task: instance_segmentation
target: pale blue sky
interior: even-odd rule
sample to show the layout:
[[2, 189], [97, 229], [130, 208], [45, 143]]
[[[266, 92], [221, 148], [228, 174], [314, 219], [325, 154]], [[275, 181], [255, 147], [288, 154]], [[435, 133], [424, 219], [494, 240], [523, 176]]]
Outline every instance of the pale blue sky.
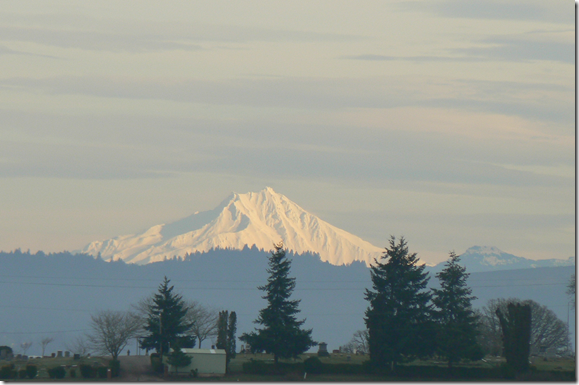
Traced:
[[0, 22], [0, 250], [25, 249], [51, 251], [78, 249], [91, 241], [129, 234], [214, 207], [232, 191], [243, 193], [270, 186], [314, 214], [382, 248], [390, 235], [405, 235], [412, 250], [429, 263], [441, 261], [451, 249], [460, 253], [472, 245], [489, 245], [528, 258], [567, 258], [574, 254], [574, 70], [574, 3], [568, 0], [542, 1], [197, 1], [86, 1], [3, 1]]

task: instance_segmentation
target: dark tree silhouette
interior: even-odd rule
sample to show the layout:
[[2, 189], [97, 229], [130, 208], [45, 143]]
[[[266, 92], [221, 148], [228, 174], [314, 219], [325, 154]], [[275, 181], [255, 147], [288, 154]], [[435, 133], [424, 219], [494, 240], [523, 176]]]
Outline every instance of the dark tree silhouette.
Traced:
[[178, 368], [183, 367], [190, 365], [192, 361], [192, 357], [189, 356], [183, 352], [180, 348], [176, 346], [170, 354], [169, 354], [166, 362], [175, 368], [175, 371], [178, 375]]
[[274, 245], [275, 250], [269, 259], [269, 267], [267, 271], [270, 275], [267, 284], [258, 288], [266, 293], [262, 298], [266, 299], [268, 304], [266, 308], [262, 309], [254, 323], [264, 326], [252, 333], [244, 333], [239, 339], [249, 344], [252, 352], [264, 351], [274, 355], [274, 362], [277, 366], [279, 358], [289, 358], [296, 357], [318, 343], [311, 339], [312, 329], [304, 330], [300, 328], [306, 320], [297, 321], [296, 316], [299, 312], [298, 307], [300, 300], [293, 300], [289, 299], [295, 287], [295, 278], [288, 277], [291, 265], [290, 261], [286, 258], [282, 243]]
[[371, 275], [373, 290], [366, 289], [365, 298], [371, 303], [366, 312], [365, 322], [369, 332], [369, 347], [371, 363], [376, 366], [384, 368], [388, 366], [393, 370], [396, 364], [415, 357], [424, 357], [433, 353], [435, 333], [431, 316], [430, 293], [425, 289], [429, 280], [428, 273], [424, 271], [426, 265], [418, 265], [417, 253], [409, 254], [406, 242], [403, 236], [397, 244], [395, 237], [391, 237], [389, 248], [387, 247], [382, 258], [383, 262], [375, 260], [375, 264], [371, 266]]
[[530, 341], [531, 335], [531, 308], [529, 304], [509, 303], [507, 306], [507, 311], [505, 314], [499, 307], [496, 312], [501, 325], [503, 336], [503, 343], [506, 361], [513, 368], [518, 372], [526, 372], [529, 368]]
[[154, 349], [161, 354], [169, 351], [169, 346], [193, 347], [195, 343], [195, 337], [187, 335], [192, 325], [187, 320], [187, 307], [183, 300], [181, 295], [173, 294], [174, 286], [169, 286], [169, 281], [166, 276], [163, 283], [159, 287], [158, 292], [153, 297], [152, 304], [149, 305], [148, 316], [144, 328], [149, 334], [141, 340], [141, 347], [147, 350]]
[[478, 321], [470, 303], [477, 298], [472, 295], [472, 290], [468, 287], [466, 282], [469, 275], [464, 267], [459, 265], [460, 257], [451, 251], [450, 257], [443, 270], [435, 275], [440, 281], [441, 289], [432, 289], [434, 294], [432, 301], [435, 306], [434, 317], [437, 323], [437, 352], [447, 359], [449, 369], [462, 358], [477, 359], [483, 358], [482, 348], [477, 344], [477, 327]]
[[503, 314], [507, 314], [508, 310], [507, 307], [509, 303], [515, 303], [528, 304], [531, 308], [531, 336], [530, 343], [531, 354], [540, 354], [542, 350], [561, 353], [568, 349], [569, 345], [569, 335], [567, 326], [563, 321], [558, 318], [554, 312], [545, 306], [531, 300], [521, 300], [517, 298], [501, 298], [490, 300], [479, 312], [479, 330], [481, 335], [480, 342], [483, 346], [486, 353], [494, 355], [503, 355], [503, 350], [502, 331], [499, 319], [496, 313], [497, 309], [501, 309]]
[[223, 349], [227, 351], [227, 339], [228, 317], [228, 311], [220, 311], [219, 314], [217, 324], [217, 336], [216, 347], [219, 349]]
[[236, 358], [236, 339], [237, 323], [237, 319], [236, 312], [232, 311], [229, 316], [228, 326], [227, 331], [227, 353], [230, 358]]

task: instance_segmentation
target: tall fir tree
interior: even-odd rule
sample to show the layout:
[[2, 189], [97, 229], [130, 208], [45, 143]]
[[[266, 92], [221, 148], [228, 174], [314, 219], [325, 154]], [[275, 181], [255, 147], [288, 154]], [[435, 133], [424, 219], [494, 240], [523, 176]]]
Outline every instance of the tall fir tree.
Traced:
[[183, 300], [181, 295], [173, 293], [174, 286], [169, 286], [170, 280], [164, 277], [164, 281], [159, 287], [158, 291], [153, 297], [152, 303], [149, 307], [147, 320], [144, 328], [149, 334], [141, 340], [141, 348], [148, 350], [155, 349], [159, 354], [168, 353], [170, 346], [177, 346], [189, 348], [193, 347], [195, 343], [195, 338], [186, 334], [193, 324], [186, 322], [187, 308]]
[[224, 310], [219, 312], [217, 324], [217, 334], [216, 349], [222, 349], [227, 350], [227, 335], [228, 315], [228, 311]]
[[517, 372], [525, 372], [529, 370], [529, 362], [532, 312], [530, 304], [512, 303], [507, 304], [507, 310], [506, 315], [499, 307], [496, 312], [501, 324], [503, 339], [504, 354], [508, 366], [512, 367]]
[[290, 358], [298, 356], [317, 344], [311, 337], [312, 329], [304, 330], [300, 328], [306, 320], [297, 321], [296, 316], [299, 312], [298, 307], [300, 300], [293, 300], [289, 299], [295, 287], [295, 278], [289, 278], [291, 262], [286, 258], [282, 243], [274, 245], [275, 249], [269, 259], [269, 267], [266, 271], [270, 274], [267, 284], [258, 288], [266, 293], [262, 298], [267, 300], [268, 306], [260, 311], [258, 318], [253, 322], [264, 327], [250, 333], [244, 333], [239, 339], [249, 344], [252, 352], [264, 351], [274, 356], [274, 363], [277, 365], [280, 358]]
[[472, 290], [467, 285], [468, 274], [465, 267], [459, 265], [460, 257], [451, 251], [450, 257], [442, 271], [436, 274], [440, 282], [440, 289], [432, 288], [433, 296], [432, 301], [435, 306], [434, 317], [437, 324], [437, 351], [439, 355], [446, 358], [449, 368], [463, 358], [474, 359], [480, 359], [484, 355], [481, 348], [477, 342], [478, 328], [478, 321], [470, 303], [477, 298], [472, 295]]
[[434, 327], [431, 317], [430, 293], [425, 290], [429, 279], [424, 265], [418, 265], [417, 253], [409, 254], [407, 244], [403, 236], [397, 244], [396, 239], [392, 236], [381, 261], [376, 260], [370, 269], [373, 290], [366, 289], [365, 298], [369, 301], [370, 305], [366, 312], [365, 320], [369, 334], [369, 347], [371, 364], [379, 368], [388, 368], [395, 369], [396, 364], [418, 357], [426, 357], [434, 351], [435, 336]]
[[229, 318], [228, 326], [227, 331], [227, 351], [230, 358], [236, 358], [236, 342], [237, 320], [236, 311], [231, 311]]

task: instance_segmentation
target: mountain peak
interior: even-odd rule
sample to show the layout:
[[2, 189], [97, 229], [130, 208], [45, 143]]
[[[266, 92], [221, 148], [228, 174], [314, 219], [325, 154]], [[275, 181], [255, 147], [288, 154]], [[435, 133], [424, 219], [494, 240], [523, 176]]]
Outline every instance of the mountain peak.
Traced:
[[[556, 259], [533, 260], [507, 253], [493, 246], [474, 246], [467, 249], [461, 256], [460, 264], [466, 267], [468, 272], [478, 272], [498, 270], [518, 269], [544, 267], [567, 266], [575, 264], [574, 258], [569, 258], [568, 260]], [[446, 262], [441, 262], [434, 267], [433, 271], [437, 272], [443, 269]]]
[[469, 248], [461, 255], [465, 256], [473, 254], [490, 255], [502, 254], [504, 252], [503, 251], [494, 246], [473, 246]]
[[196, 252], [204, 252], [214, 248], [225, 248], [240, 249], [255, 246], [260, 249], [271, 250], [272, 244], [283, 240], [285, 248], [298, 254], [309, 252], [317, 253], [322, 261], [327, 261], [335, 265], [349, 264], [355, 261], [363, 261], [368, 265], [377, 257], [381, 255], [382, 250], [352, 234], [333, 226], [308, 212], [282, 194], [277, 193], [269, 186], [259, 191], [242, 194], [234, 192], [213, 210], [199, 212], [169, 224], [153, 226], [141, 234], [117, 237], [106, 241], [92, 242], [81, 251], [95, 256], [100, 252], [104, 260], [120, 258], [129, 263], [144, 264]]

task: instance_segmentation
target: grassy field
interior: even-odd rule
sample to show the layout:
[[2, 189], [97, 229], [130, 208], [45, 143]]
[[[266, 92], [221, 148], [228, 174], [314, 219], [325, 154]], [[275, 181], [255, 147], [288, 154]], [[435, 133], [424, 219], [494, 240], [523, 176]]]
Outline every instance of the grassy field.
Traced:
[[[166, 380], [175, 381], [202, 381], [206, 382], [225, 381], [271, 382], [288, 381], [304, 381], [304, 379], [304, 373], [290, 373], [282, 375], [268, 375], [246, 374], [242, 372], [242, 364], [251, 360], [269, 361], [273, 363], [273, 356], [268, 354], [238, 354], [236, 358], [231, 360], [228, 374], [224, 377], [202, 378], [193, 379], [189, 377], [170, 378]], [[77, 368], [77, 378], [70, 378], [69, 370], [72, 366], [87, 363], [98, 366], [102, 365], [107, 366], [111, 357], [93, 357], [76, 360], [70, 358], [50, 358], [34, 359], [27, 361], [12, 361], [16, 369], [24, 368], [27, 363], [37, 365], [39, 373], [35, 381], [42, 381], [49, 380], [46, 369], [63, 365], [67, 368], [66, 378], [57, 381], [71, 382], [80, 381], [103, 381], [103, 379], [84, 379]], [[340, 382], [338, 381], [357, 382], [380, 381], [436, 381], [441, 379], [407, 378], [399, 378], [390, 376], [363, 374], [314, 374], [308, 373], [305, 381]], [[531, 358], [532, 364], [540, 371], [574, 371], [576, 364], [574, 359], [553, 358], [546, 361], [541, 358]], [[370, 357], [366, 356], [351, 355], [348, 359], [348, 354], [333, 354], [328, 357], [320, 357], [322, 362], [330, 364], [346, 363], [360, 365]], [[505, 362], [503, 358], [487, 358], [483, 361], [479, 361], [466, 364], [463, 366], [476, 367], [495, 367]], [[447, 366], [445, 362], [434, 360], [421, 361], [417, 360], [409, 365]], [[297, 359], [285, 359], [279, 361], [289, 363], [296, 363], [318, 354], [303, 354]], [[7, 365], [10, 361], [0, 361], [0, 366]]]

